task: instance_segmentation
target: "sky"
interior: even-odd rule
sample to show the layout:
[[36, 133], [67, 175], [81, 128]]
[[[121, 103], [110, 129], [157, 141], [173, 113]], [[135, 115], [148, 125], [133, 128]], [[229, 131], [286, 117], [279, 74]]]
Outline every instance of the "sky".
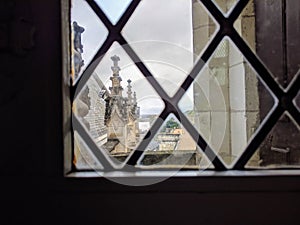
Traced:
[[[192, 68], [193, 64], [192, 41], [192, 32], [191, 1], [185, 0], [178, 0], [174, 1], [164, 0], [143, 0], [138, 7], [124, 28], [122, 34], [160, 84], [170, 96], [174, 95]], [[141, 113], [145, 114], [160, 113], [163, 109], [164, 105], [156, 93], [119, 44], [116, 41], [111, 48], [106, 54], [98, 66], [95, 71], [103, 82], [107, 87], [111, 85], [109, 78], [112, 74], [111, 70], [112, 62], [109, 58], [113, 55], [118, 55], [121, 60], [119, 63], [121, 68], [122, 86], [127, 86], [127, 80], [131, 78], [133, 88], [137, 93], [138, 103], [141, 108]], [[102, 23], [90, 8], [84, 0], [72, 0], [71, 21], [77, 21], [79, 25], [85, 28], [85, 32], [82, 35], [83, 51], [83, 58], [85, 62], [85, 66], [89, 63], [106, 38], [108, 33], [105, 27]], [[115, 24], [130, 2], [130, 0], [95, 0], [113, 23]], [[181, 102], [182, 111], [191, 110], [193, 107], [193, 91], [191, 87], [187, 94], [186, 100]]]

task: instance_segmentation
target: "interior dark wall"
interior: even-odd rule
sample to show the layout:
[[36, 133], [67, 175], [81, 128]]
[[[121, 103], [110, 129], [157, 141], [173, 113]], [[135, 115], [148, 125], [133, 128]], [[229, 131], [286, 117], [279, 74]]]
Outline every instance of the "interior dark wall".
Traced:
[[[300, 194], [300, 177], [246, 178], [237, 177], [225, 178], [216, 177], [206, 178], [176, 178], [148, 187], [136, 187], [122, 186], [104, 179], [72, 179], [63, 177], [62, 99], [61, 92], [62, 73], [60, 0], [8, 0], [0, 2], [0, 48], [1, 68], [0, 79], [1, 83], [0, 94], [1, 142], [0, 173], [1, 177], [1, 211], [0, 224], [149, 224], [281, 224], [299, 224]], [[32, 38], [30, 34], [35, 30]]]

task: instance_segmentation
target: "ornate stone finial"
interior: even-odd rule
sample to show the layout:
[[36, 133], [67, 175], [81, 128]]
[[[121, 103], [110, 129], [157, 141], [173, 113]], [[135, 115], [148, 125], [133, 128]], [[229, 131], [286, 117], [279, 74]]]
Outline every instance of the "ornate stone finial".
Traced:
[[129, 79], [127, 80], [128, 84], [127, 89], [128, 89], [127, 93], [128, 97], [128, 104], [131, 105], [132, 103], [132, 89], [131, 82], [133, 82]]
[[118, 66], [118, 61], [120, 61], [120, 58], [116, 55], [112, 56], [111, 58], [114, 63], [114, 66]]
[[128, 84], [127, 89], [128, 87], [128, 92], [132, 93], [131, 88], [132, 88], [131, 83], [132, 82], [129, 78], [127, 81]]
[[137, 99], [136, 92], [134, 92], [133, 103], [133, 104], [137, 104]]
[[111, 57], [111, 59], [113, 62], [113, 67], [111, 67], [112, 71], [113, 71], [113, 75], [116, 76], [117, 76], [120, 70], [121, 70], [119, 66], [118, 65], [119, 60], [120, 62], [120, 58], [116, 55], [115, 55]]
[[110, 79], [112, 82], [112, 87], [108, 88], [111, 90], [111, 94], [114, 95], [122, 96], [123, 87], [121, 85], [122, 78], [119, 75], [119, 73], [120, 69], [118, 65], [118, 61], [120, 61], [120, 58], [116, 55], [112, 57], [111, 58], [114, 63], [112, 67], [111, 68], [113, 72], [113, 76], [110, 77]]

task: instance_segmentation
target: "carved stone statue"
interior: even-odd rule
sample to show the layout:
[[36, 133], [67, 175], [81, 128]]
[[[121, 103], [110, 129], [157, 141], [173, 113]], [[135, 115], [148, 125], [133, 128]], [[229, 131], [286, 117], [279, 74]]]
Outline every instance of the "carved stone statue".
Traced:
[[74, 78], [76, 79], [78, 76], [81, 70], [82, 66], [84, 66], [84, 61], [81, 54], [83, 51], [83, 46], [81, 40], [81, 35], [85, 30], [83, 27], [79, 26], [77, 22], [75, 20], [73, 23], [73, 31], [74, 35], [73, 40], [73, 49], [74, 47], [73, 55], [74, 73]]
[[81, 34], [86, 30], [83, 27], [79, 26], [77, 22], [75, 21], [73, 22], [74, 38], [74, 46], [75, 50], [76, 50], [81, 53], [83, 52], [83, 46], [81, 40]]

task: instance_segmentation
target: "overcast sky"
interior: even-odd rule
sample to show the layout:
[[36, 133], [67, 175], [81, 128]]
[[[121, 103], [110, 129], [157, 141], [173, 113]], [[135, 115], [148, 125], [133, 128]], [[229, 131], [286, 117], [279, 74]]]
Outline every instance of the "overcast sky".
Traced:
[[[125, 27], [122, 33], [127, 41], [133, 48], [168, 94], [172, 96], [176, 91], [191, 69], [193, 64], [192, 41], [191, 0], [143, 0]], [[127, 80], [130, 78], [133, 82], [133, 88], [137, 93], [138, 101], [142, 113], [159, 113], [163, 108], [163, 104], [159, 99], [154, 91], [118, 43], [114, 43], [111, 49], [105, 56], [95, 71], [103, 82], [107, 87], [111, 85], [109, 78], [112, 73], [110, 68], [112, 64], [110, 57], [115, 54], [119, 56], [121, 60], [120, 62], [122, 82], [123, 87], [127, 86]], [[107, 35], [107, 31], [105, 27], [89, 7], [85, 1], [81, 0], [72, 0], [72, 8], [71, 21], [77, 21], [79, 25], [85, 28], [85, 32], [82, 35], [82, 40], [84, 52], [83, 57], [86, 65], [88, 64], [104, 41]], [[130, 0], [96, 0], [102, 9], [108, 16], [111, 21], [115, 24], [130, 2]], [[183, 111], [193, 108], [192, 89], [189, 90], [187, 101], [181, 104]]]

